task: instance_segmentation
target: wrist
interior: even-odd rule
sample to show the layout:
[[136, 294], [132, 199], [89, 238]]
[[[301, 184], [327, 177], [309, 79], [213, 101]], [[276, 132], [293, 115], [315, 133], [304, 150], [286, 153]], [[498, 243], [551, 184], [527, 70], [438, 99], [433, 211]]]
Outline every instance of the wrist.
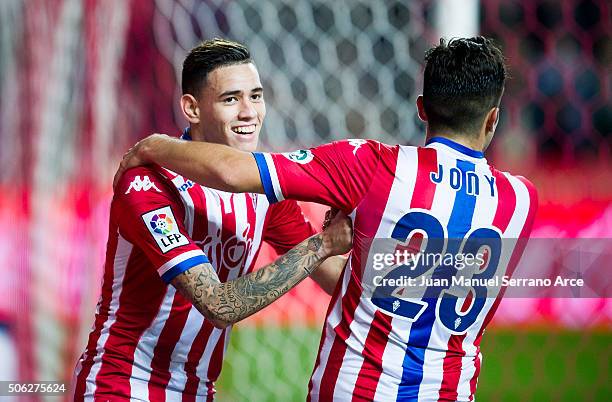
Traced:
[[319, 259], [321, 260], [325, 259], [330, 256], [329, 251], [327, 247], [325, 247], [325, 239], [323, 233], [319, 233], [314, 235], [307, 240], [307, 249]]
[[154, 153], [152, 148], [149, 143], [144, 143], [140, 145], [142, 146], [137, 147], [136, 152], [136, 157], [144, 164], [151, 162], [154, 160]]
[[334, 255], [332, 248], [332, 243], [325, 232], [321, 232], [323, 233], [320, 233], [320, 241], [321, 243], [318, 251], [317, 256], [322, 259], [325, 259]]
[[158, 163], [160, 156], [160, 152], [163, 148], [164, 139], [162, 135], [156, 135], [151, 137], [143, 142], [141, 147], [138, 148], [138, 152], [137, 156], [145, 163]]

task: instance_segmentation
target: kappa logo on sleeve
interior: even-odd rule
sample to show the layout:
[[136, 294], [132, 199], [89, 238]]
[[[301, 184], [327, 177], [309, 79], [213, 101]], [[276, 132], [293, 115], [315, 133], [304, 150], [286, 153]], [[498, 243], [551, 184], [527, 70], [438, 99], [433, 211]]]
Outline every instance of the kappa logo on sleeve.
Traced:
[[143, 191], [147, 191], [153, 188], [158, 192], [161, 192], [157, 187], [150, 179], [146, 174], [142, 180], [141, 176], [137, 175], [130, 184], [125, 194], [129, 194], [131, 190], [137, 191], [138, 192]]
[[177, 247], [183, 245], [187, 245], [189, 241], [186, 236], [179, 232], [178, 225], [170, 207], [166, 206], [146, 213], [141, 216], [147, 228], [152, 235], [161, 251], [164, 253]]
[[294, 162], [301, 164], [306, 164], [310, 162], [314, 159], [314, 157], [313, 153], [309, 150], [299, 150], [289, 153], [283, 153], [282, 155], [286, 157], [288, 159]]

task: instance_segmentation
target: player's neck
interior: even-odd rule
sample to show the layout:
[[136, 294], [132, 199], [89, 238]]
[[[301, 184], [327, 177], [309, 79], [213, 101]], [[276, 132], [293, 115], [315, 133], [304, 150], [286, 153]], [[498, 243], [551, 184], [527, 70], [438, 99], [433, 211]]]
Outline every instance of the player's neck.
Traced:
[[484, 136], [482, 135], [476, 136], [457, 133], [453, 133], [452, 131], [443, 131], [445, 132], [433, 131], [427, 130], [426, 141], [428, 141], [432, 138], [437, 137], [443, 137], [451, 140], [457, 143], [477, 151], [483, 151], [485, 144]]
[[202, 136], [199, 129], [197, 125], [191, 124], [190, 123], [189, 131], [189, 135], [191, 140], [196, 141], [203, 141]]

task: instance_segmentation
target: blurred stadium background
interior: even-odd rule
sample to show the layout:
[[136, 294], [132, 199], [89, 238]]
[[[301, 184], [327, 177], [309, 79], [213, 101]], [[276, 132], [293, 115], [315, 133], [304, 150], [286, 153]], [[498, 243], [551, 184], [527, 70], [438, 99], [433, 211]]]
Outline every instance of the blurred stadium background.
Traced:
[[[185, 124], [178, 110], [180, 65], [187, 50], [203, 38], [226, 37], [246, 43], [257, 62], [266, 92], [268, 115], [263, 132], [263, 149], [286, 150], [342, 138], [374, 138], [391, 143], [422, 144], [423, 128], [415, 116], [414, 101], [419, 92], [423, 53], [443, 35], [483, 34], [496, 38], [507, 56], [512, 77], [507, 86], [499, 131], [487, 158], [500, 168], [529, 176], [539, 189], [541, 204], [534, 233], [535, 237], [612, 237], [611, 80], [612, 4], [607, 0], [432, 0], [428, 1], [210, 0], [1, 0], [0, 5], [0, 222], [0, 323], [0, 380], [68, 380], [84, 344], [98, 295], [106, 237], [112, 174], [127, 146], [153, 131], [177, 134]], [[502, 304], [482, 344], [484, 359], [477, 395], [478, 401], [604, 401], [612, 396], [612, 302], [608, 299], [507, 299]], [[304, 401], [328, 297], [309, 280], [270, 308], [236, 326], [218, 388], [220, 401]], [[313, 221], [318, 224], [324, 210], [321, 206], [304, 205]], [[270, 251], [262, 254], [262, 263], [273, 257]], [[542, 254], [543, 263], [552, 256]]]

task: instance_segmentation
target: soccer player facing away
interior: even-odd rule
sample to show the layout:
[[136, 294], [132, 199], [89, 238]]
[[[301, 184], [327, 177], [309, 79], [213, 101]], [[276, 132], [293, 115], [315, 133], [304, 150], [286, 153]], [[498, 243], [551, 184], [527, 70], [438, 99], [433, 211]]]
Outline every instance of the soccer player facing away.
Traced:
[[[119, 179], [111, 206], [110, 230], [101, 295], [87, 347], [75, 368], [74, 400], [133, 400], [152, 401], [175, 400], [213, 400], [215, 381], [219, 375], [232, 324], [256, 312], [282, 295], [311, 273], [323, 288], [331, 294], [346, 260], [340, 257], [328, 259], [315, 273], [315, 269], [327, 256], [349, 252], [351, 231], [349, 220], [339, 218], [317, 236], [294, 201], [271, 204], [262, 194], [232, 194], [203, 187], [167, 169], [156, 167], [139, 167], [126, 171]], [[204, 140], [228, 145], [244, 151], [255, 151], [265, 112], [263, 92], [257, 70], [244, 45], [224, 40], [212, 40], [195, 47], [186, 58], [183, 67], [181, 108], [191, 126], [182, 133], [182, 138], [193, 143]], [[262, 241], [269, 242], [283, 256], [270, 265], [252, 272]]]
[[[442, 286], [421, 287], [419, 297], [404, 298], [382, 286], [383, 297], [371, 297], [362, 290], [372, 286], [374, 238], [394, 239], [403, 244], [415, 244], [425, 253], [457, 252], [459, 241], [483, 251], [483, 264], [470, 273], [473, 279], [486, 279], [496, 273], [510, 275], [520, 257], [524, 244], [510, 240], [529, 237], [537, 205], [536, 189], [525, 178], [496, 170], [483, 155], [495, 132], [506, 75], [502, 52], [484, 37], [444, 40], [426, 53], [423, 94], [417, 98], [418, 115], [426, 124], [426, 142], [424, 147], [387, 145], [371, 140], [346, 140], [288, 154], [248, 153], [204, 143], [192, 147], [163, 135], [153, 135], [135, 146], [126, 155], [119, 170], [143, 163], [157, 162], [169, 166], [194, 180], [229, 191], [265, 192], [271, 203], [289, 198], [323, 203], [338, 208], [351, 217], [354, 230], [353, 248], [341, 282], [332, 298], [309, 388], [309, 401], [473, 401], [481, 365], [480, 342], [486, 326], [491, 320], [503, 293], [483, 286], [462, 292]], [[457, 275], [458, 269], [447, 264], [429, 265], [400, 266], [386, 275], [393, 280], [403, 276], [436, 277], [445, 274]]]

